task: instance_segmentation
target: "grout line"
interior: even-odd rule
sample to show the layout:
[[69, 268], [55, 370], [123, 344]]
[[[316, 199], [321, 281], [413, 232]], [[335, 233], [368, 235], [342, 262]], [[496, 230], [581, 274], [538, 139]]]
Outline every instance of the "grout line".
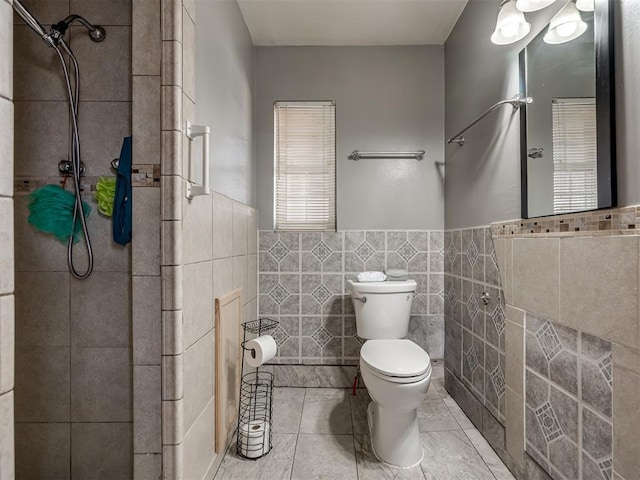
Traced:
[[[354, 455], [354, 464], [356, 472], [356, 479], [360, 480], [358, 465], [358, 454], [357, 452], [355, 435], [356, 434], [352, 433], [352, 439]], [[352, 428], [353, 426], [353, 420], [352, 422]]]
[[[472, 439], [468, 435], [466, 430], [462, 430], [465, 436], [469, 441], [474, 449], [478, 454], [482, 462], [487, 468], [489, 472], [494, 478], [495, 479], [496, 477], [494, 473], [492, 468], [489, 465], [482, 454], [478, 449]], [[473, 430], [478, 431], [478, 432], [484, 440], [484, 437], [475, 427]], [[493, 452], [493, 448], [487, 443], [487, 444], [492, 450]], [[468, 430], [472, 430], [472, 429], [468, 429]]]
[[[69, 475], [73, 477], [73, 436], [72, 432], [73, 404], [72, 386], [74, 382], [74, 377], [72, 367], [72, 350], [73, 346], [72, 337], [72, 330], [73, 332], [71, 315], [72, 309], [72, 298], [74, 291], [76, 294], [78, 290], [72, 289], [72, 275], [68, 275], [67, 278], [69, 295], [68, 296], [68, 304], [69, 312], [68, 317], [69, 325], [68, 336], [69, 374], [69, 418], [68, 422], [69, 436]], [[133, 396], [133, 386], [131, 392], [131, 399]], [[132, 379], [133, 377], [133, 370], [131, 367]], [[132, 415], [133, 413], [133, 400], [132, 402]]]
[[293, 478], [293, 474], [296, 458], [298, 443], [300, 434], [300, 430], [303, 416], [304, 412], [304, 407], [306, 400], [307, 389], [305, 387], [304, 392], [300, 420], [297, 431], [296, 436], [296, 443], [294, 449], [293, 460], [292, 462], [290, 476], [289, 475], [290, 480]]

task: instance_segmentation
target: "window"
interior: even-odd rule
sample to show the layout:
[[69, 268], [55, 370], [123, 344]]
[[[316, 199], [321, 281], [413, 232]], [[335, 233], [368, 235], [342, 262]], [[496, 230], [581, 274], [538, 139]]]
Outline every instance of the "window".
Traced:
[[275, 230], [322, 231], [336, 231], [336, 159], [335, 102], [275, 102], [274, 107], [275, 213]]
[[596, 131], [596, 107], [594, 98], [565, 98], [553, 100], [552, 107], [554, 198], [554, 214], [558, 214], [593, 209], [597, 209], [597, 154]]

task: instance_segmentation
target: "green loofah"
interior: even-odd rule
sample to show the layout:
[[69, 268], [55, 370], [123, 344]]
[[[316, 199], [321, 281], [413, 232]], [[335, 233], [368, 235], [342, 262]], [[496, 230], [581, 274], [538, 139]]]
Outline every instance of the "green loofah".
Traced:
[[116, 185], [116, 177], [101, 177], [99, 181], [96, 184], [96, 191], [95, 196], [98, 206], [98, 211], [105, 216], [111, 217], [113, 213], [113, 209]]
[[[30, 214], [28, 218], [29, 223], [37, 230], [54, 235], [60, 242], [67, 243], [69, 238], [72, 234], [74, 243], [79, 241], [78, 234], [81, 229], [81, 223], [78, 218], [73, 226], [73, 212], [75, 201], [75, 195], [63, 189], [57, 185], [46, 185], [33, 191], [29, 196], [30, 201], [29, 206]], [[85, 202], [83, 202], [83, 210], [85, 218], [89, 217], [92, 208]]]

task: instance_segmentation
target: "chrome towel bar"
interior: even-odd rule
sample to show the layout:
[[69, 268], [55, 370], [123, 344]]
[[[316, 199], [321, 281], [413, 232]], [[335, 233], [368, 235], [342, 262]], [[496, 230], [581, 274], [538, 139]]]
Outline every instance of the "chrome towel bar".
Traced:
[[423, 160], [425, 154], [425, 150], [421, 150], [408, 152], [388, 152], [380, 151], [364, 152], [357, 150], [355, 150], [347, 157], [351, 160], [357, 161], [361, 159], [370, 158], [379, 158], [410, 159]]

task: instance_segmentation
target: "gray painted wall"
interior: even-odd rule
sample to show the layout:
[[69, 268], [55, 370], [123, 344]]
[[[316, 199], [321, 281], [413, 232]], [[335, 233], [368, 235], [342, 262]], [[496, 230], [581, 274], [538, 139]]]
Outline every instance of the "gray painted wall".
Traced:
[[[487, 225], [495, 221], [520, 217], [520, 186], [519, 113], [513, 115], [511, 107], [503, 107], [465, 133], [466, 144], [460, 148], [457, 144], [446, 145], [446, 172], [445, 221], [447, 229]], [[498, 46], [491, 43], [490, 36], [495, 27], [499, 1], [470, 0], [445, 45], [445, 77], [446, 81], [445, 104], [445, 130], [447, 140], [497, 101], [511, 97], [519, 91], [518, 54], [550, 18], [560, 5], [526, 16], [532, 24], [532, 34], [524, 40], [508, 46]]]
[[[256, 47], [255, 135], [256, 141], [257, 189], [260, 229], [273, 229], [273, 101], [278, 100], [335, 100], [337, 104], [337, 213], [339, 230], [412, 229], [442, 229], [444, 220], [444, 187], [440, 165], [443, 160], [444, 76], [444, 49], [440, 46], [413, 46], [403, 47]], [[424, 149], [428, 152], [422, 162], [412, 160], [366, 159], [355, 162], [346, 158], [354, 149], [393, 151]]]
[[[512, 115], [512, 109], [503, 107], [465, 134], [467, 142], [462, 148], [455, 144], [446, 146], [446, 182], [445, 216], [447, 229], [485, 225], [492, 222], [520, 218], [520, 183], [519, 114]], [[446, 138], [450, 137], [496, 101], [513, 96], [519, 90], [518, 73], [518, 53], [545, 25], [561, 4], [526, 16], [532, 24], [532, 33], [522, 41], [508, 46], [496, 46], [491, 43], [489, 37], [495, 26], [498, 2], [483, 0], [470, 0], [466, 8], [445, 45], [446, 113], [445, 124]], [[640, 166], [636, 155], [640, 148], [640, 138], [637, 134], [637, 126], [640, 121], [640, 102], [623, 101], [625, 94], [634, 95], [633, 86], [640, 82], [640, 66], [633, 56], [638, 54], [627, 46], [640, 44], [640, 3], [635, 0], [616, 0], [616, 63], [617, 129], [619, 205], [632, 205], [640, 202]]]
[[196, 4], [197, 11], [196, 34], [196, 60], [195, 64], [196, 84], [196, 123], [209, 125], [212, 130], [210, 145], [211, 158], [210, 179], [211, 189], [251, 206], [255, 206], [255, 169], [252, 128], [253, 60], [253, 45], [236, 0], [198, 0]]

